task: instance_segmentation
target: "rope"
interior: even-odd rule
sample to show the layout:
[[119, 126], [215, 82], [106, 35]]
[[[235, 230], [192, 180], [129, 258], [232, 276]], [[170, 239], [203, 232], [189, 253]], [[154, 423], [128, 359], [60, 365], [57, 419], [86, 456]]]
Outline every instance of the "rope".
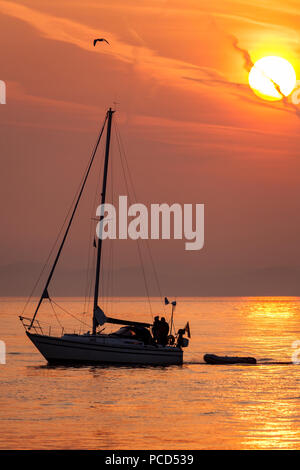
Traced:
[[40, 306], [44, 298], [44, 295], [47, 290], [51, 280], [62, 250], [69, 231], [74, 217], [80, 200], [88, 177], [94, 160], [95, 155], [103, 133], [107, 118], [107, 114], [106, 114], [101, 130], [99, 134], [91, 156], [90, 160], [88, 164], [87, 169], [82, 179], [82, 183], [70, 218], [63, 238], [60, 245], [59, 249], [44, 288], [43, 293], [40, 299], [33, 316], [29, 329], [32, 327], [34, 322]]
[[[163, 300], [163, 296], [161, 291], [160, 284], [156, 268], [152, 254], [150, 246], [149, 241], [148, 239], [145, 239], [145, 243], [147, 247], [155, 278], [157, 286], [161, 300], [163, 301]], [[128, 173], [132, 188], [133, 194], [134, 194], [135, 202], [137, 202], [137, 198], [132, 177], [131, 172], [126, 155], [126, 154], [122, 141], [121, 136], [119, 132], [116, 123], [116, 131], [118, 134], [123, 152], [125, 161], [127, 168]], [[163, 306], [164, 306], [164, 302], [163, 302]], [[164, 309], [165, 311], [165, 306]]]
[[[95, 248], [93, 245], [93, 241], [95, 240], [95, 221], [94, 219], [96, 206], [96, 202], [98, 198], [99, 189], [97, 184], [95, 189], [93, 202], [91, 211], [90, 222], [90, 228], [88, 242], [88, 259], [86, 271], [85, 297], [84, 303], [84, 307], [82, 317], [83, 319], [84, 314], [89, 310], [90, 304], [90, 299], [92, 286], [94, 266], [95, 257], [91, 255]], [[100, 180], [100, 176], [102, 172], [103, 164], [103, 149], [102, 154], [102, 158], [100, 159], [101, 163], [99, 167], [97, 180]]]
[[55, 317], [57, 321], [61, 328], [63, 328], [63, 326], [59, 320], [59, 319], [54, 308], [52, 304], [52, 300], [50, 299], [49, 299], [52, 310]]
[[67, 314], [74, 318], [75, 319], [79, 322], [85, 325], [86, 326], [90, 327], [90, 325], [89, 325], [83, 321], [81, 320], [73, 314], [72, 314], [58, 304], [53, 300], [52, 301], [53, 304], [54, 302], [54, 306], [55, 305]]
[[[153, 313], [150, 298], [148, 286], [146, 276], [144, 265], [141, 253], [140, 243], [140, 239], [137, 239], [137, 245], [140, 262], [145, 286], [146, 294], [148, 299], [149, 307], [152, 318], [153, 318]], [[126, 187], [128, 194], [128, 198], [131, 205], [131, 199], [128, 181], [127, 180], [124, 164], [122, 158], [122, 151], [121, 149], [119, 137], [116, 125], [115, 123], [115, 129], [117, 140], [118, 145], [121, 164], [124, 178]], [[125, 155], [123, 159], [126, 159]]]
[[[163, 307], [164, 312], [166, 315], [166, 310], [164, 300], [160, 286], [159, 278], [157, 272], [154, 260], [150, 246], [149, 240], [145, 238], [145, 242], [148, 252], [156, 284], [159, 294]], [[116, 123], [116, 130], [119, 136], [120, 140], [121, 146], [123, 150], [124, 157], [127, 168], [128, 173], [132, 188], [133, 194], [134, 194], [135, 202], [137, 202], [137, 196], [136, 194], [132, 176], [125, 150], [124, 146], [122, 142], [121, 136]]]
[[[30, 301], [37, 286], [40, 281], [43, 274], [46, 268], [56, 246], [60, 237], [67, 220], [68, 219], [75, 202], [77, 198], [88, 170], [90, 164], [90, 160], [86, 166], [86, 167], [77, 189], [62, 224], [60, 228], [57, 236], [51, 248], [48, 256], [37, 279], [31, 292], [25, 304], [23, 309], [22, 314], [23, 315], [28, 305], [29, 301]], [[94, 153], [97, 148], [98, 144], [98, 138], [94, 146], [91, 155], [91, 160]], [[99, 136], [101, 136], [103, 131], [106, 120], [106, 116], [101, 130]]]

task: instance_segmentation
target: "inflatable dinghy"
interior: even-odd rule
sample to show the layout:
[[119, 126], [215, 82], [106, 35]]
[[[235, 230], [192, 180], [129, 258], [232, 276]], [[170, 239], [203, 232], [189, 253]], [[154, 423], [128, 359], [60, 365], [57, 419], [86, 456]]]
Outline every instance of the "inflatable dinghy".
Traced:
[[203, 358], [206, 363], [211, 364], [237, 364], [241, 363], [256, 364], [256, 359], [253, 357], [239, 357], [223, 356], [219, 356], [212, 354], [205, 354]]

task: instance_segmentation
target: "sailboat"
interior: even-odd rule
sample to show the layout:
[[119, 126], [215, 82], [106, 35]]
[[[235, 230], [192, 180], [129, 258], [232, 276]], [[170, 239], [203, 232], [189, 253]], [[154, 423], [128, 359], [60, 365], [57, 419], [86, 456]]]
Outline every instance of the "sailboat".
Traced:
[[[94, 291], [92, 325], [92, 332], [88, 331], [83, 333], [63, 333], [59, 336], [52, 335], [50, 331], [46, 331], [37, 319], [37, 315], [41, 305], [45, 299], [50, 299], [48, 288], [53, 276], [71, 226], [98, 148], [101, 139], [106, 126], [106, 138], [101, 199], [101, 205], [105, 205], [109, 162], [112, 120], [114, 111], [110, 107], [106, 113], [103, 125], [101, 129], [72, 212], [52, 267], [32, 318], [19, 317], [23, 324], [27, 336], [49, 364], [102, 364], [131, 365], [177, 365], [183, 363], [183, 348], [188, 346], [188, 339], [184, 336], [186, 332], [190, 338], [188, 323], [186, 328], [179, 330], [177, 336], [167, 335], [162, 342], [155, 336], [155, 323], [124, 320], [107, 316], [99, 306], [99, 287], [101, 283], [102, 237], [100, 236], [97, 241], [96, 269]], [[123, 326], [116, 331], [108, 334], [98, 328], [107, 323]], [[172, 306], [171, 333], [173, 321], [173, 308]]]

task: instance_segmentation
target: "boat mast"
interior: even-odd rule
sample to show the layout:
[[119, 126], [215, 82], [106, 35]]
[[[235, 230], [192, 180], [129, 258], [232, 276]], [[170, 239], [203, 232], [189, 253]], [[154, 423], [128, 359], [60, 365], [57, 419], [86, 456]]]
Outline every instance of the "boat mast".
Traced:
[[[111, 132], [112, 116], [114, 112], [110, 107], [107, 113], [107, 131], [106, 144], [105, 157], [103, 179], [102, 185], [101, 200], [101, 206], [105, 205], [106, 192], [108, 165], [109, 158], [110, 144]], [[97, 253], [96, 275], [95, 280], [94, 298], [93, 319], [93, 333], [95, 336], [96, 332], [97, 323], [95, 315], [98, 305], [99, 290], [100, 276], [101, 263], [102, 243], [102, 234], [101, 232], [98, 240]], [[100, 223], [103, 218], [103, 216], [100, 216]], [[103, 230], [103, 227], [100, 229]]]

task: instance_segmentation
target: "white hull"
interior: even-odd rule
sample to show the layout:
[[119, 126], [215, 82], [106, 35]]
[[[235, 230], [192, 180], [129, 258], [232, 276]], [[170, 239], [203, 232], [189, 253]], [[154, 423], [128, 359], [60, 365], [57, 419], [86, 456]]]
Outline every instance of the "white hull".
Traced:
[[75, 335], [65, 335], [61, 337], [57, 337], [35, 334], [27, 332], [27, 335], [46, 360], [50, 363], [80, 363], [99, 364], [142, 365], [174, 365], [182, 364], [183, 360], [183, 352], [180, 348], [167, 346], [155, 345], [146, 345], [140, 341], [124, 338], [116, 338], [104, 335], [99, 336]]

